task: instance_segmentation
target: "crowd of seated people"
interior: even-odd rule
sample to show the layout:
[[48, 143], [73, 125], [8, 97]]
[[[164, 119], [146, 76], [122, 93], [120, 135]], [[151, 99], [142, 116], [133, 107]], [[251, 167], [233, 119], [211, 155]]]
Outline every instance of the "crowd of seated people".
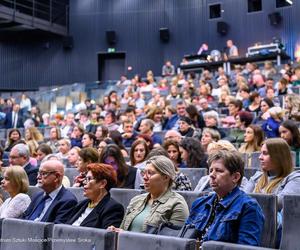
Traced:
[[[3, 178], [2, 187], [9, 196], [0, 207], [0, 218], [14, 217], [30, 220], [109, 229], [120, 233], [124, 230], [151, 233], [163, 223], [169, 223], [179, 226], [195, 225], [196, 237], [201, 241], [216, 240], [253, 245], [259, 245], [264, 218], [260, 206], [244, 192], [253, 193], [275, 194], [279, 196], [278, 207], [282, 209], [282, 197], [286, 194], [297, 194], [300, 186], [300, 173], [294, 168], [300, 166], [300, 135], [299, 131], [300, 111], [300, 95], [292, 92], [300, 83], [300, 65], [293, 68], [287, 65], [279, 71], [267, 62], [262, 70], [254, 63], [249, 63], [244, 67], [238, 66], [228, 75], [221, 68], [216, 73], [206, 70], [201, 74], [177, 74], [168, 68], [164, 70], [164, 77], [156, 79], [150, 70], [144, 80], [138, 76], [120, 81], [114, 90], [97, 103], [86, 100], [84, 109], [75, 114], [67, 110], [65, 116], [40, 114], [37, 106], [29, 105], [30, 99], [23, 96], [21, 105], [12, 98], [5, 100], [0, 108], [5, 115], [2, 125], [7, 129], [1, 154]], [[142, 189], [147, 192], [133, 198], [125, 209], [109, 195], [111, 188]], [[184, 175], [183, 168], [202, 168], [209, 173], [197, 181], [196, 188], [192, 186], [192, 176]], [[187, 202], [177, 191], [194, 191], [207, 194], [196, 200], [189, 213]], [[68, 190], [68, 186], [81, 188], [86, 199], [78, 203], [76, 197]], [[229, 217], [234, 209], [240, 213], [232, 228], [224, 223], [223, 216]], [[30, 197], [26, 194], [29, 186], [39, 186], [42, 191]], [[254, 175], [247, 178], [244, 174], [244, 166], [258, 169]], [[77, 174], [68, 179], [64, 172], [71, 169]], [[216, 231], [224, 232], [223, 237], [218, 237]], [[215, 213], [220, 207], [224, 210], [219, 214]], [[246, 213], [251, 206], [251, 217]], [[259, 153], [258, 161], [253, 157]], [[47, 128], [49, 133], [42, 134]], [[254, 234], [253, 227], [258, 230]]]

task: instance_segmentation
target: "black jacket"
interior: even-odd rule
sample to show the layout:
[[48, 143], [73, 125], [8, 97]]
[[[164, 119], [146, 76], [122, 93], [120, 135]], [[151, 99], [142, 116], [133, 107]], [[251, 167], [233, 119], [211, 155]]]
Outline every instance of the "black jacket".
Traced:
[[[104, 229], [112, 225], [116, 227], [119, 227], [122, 221], [124, 214], [124, 209], [122, 205], [111, 198], [109, 192], [98, 204], [86, 218], [81, 222], [80, 226], [90, 227]], [[82, 214], [88, 206], [89, 201], [91, 200], [87, 199], [79, 203], [73, 210], [66, 224], [73, 224]]]

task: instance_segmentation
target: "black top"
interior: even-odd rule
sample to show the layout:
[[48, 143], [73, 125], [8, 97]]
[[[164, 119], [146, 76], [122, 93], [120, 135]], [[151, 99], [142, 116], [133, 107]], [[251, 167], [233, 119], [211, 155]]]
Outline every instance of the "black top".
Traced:
[[120, 188], [123, 188], [134, 189], [136, 177], [137, 168], [129, 166], [129, 170], [127, 175], [126, 178], [124, 185]]
[[[88, 216], [84, 219], [80, 225], [81, 226], [97, 228], [104, 229], [112, 225], [116, 227], [119, 227], [122, 221], [124, 214], [124, 209], [122, 205], [111, 198], [109, 192], [97, 205]], [[73, 224], [84, 212], [88, 205], [91, 200], [87, 199], [79, 203], [73, 210], [69, 218], [65, 224]]]

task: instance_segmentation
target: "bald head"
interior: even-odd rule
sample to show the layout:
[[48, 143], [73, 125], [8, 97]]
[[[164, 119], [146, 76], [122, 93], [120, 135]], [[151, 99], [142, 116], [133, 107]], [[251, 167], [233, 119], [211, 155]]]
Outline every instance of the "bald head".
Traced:
[[64, 174], [64, 167], [62, 163], [58, 160], [47, 160], [49, 161], [42, 162], [42, 163], [39, 170], [38, 181], [38, 186], [43, 189], [46, 193], [50, 193], [62, 185], [62, 182]]
[[178, 131], [174, 130], [170, 130], [166, 132], [164, 139], [167, 140], [174, 140], [178, 142], [182, 141], [181, 140], [181, 135]]

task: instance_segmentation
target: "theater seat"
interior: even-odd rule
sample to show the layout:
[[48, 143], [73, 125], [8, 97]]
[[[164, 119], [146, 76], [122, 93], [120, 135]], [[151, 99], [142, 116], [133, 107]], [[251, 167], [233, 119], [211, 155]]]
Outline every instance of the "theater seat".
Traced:
[[154, 250], [158, 249], [167, 250], [196, 250], [196, 240], [162, 236], [148, 234], [129, 232], [123, 232], [119, 234], [118, 241], [118, 250]]
[[52, 239], [52, 232], [53, 224], [49, 223], [29, 221], [25, 220], [13, 219], [4, 219], [2, 223], [1, 250], [51, 250], [51, 242], [46, 239]]
[[283, 199], [283, 216], [282, 231], [282, 235], [280, 249], [285, 250], [291, 249], [296, 250], [300, 250], [299, 238], [300, 236], [300, 195], [286, 195]]
[[54, 226], [53, 232], [53, 236], [52, 249], [59, 250], [59, 249], [70, 250], [83, 250], [88, 249], [92, 250], [96, 249], [111, 250], [116, 250], [116, 233], [101, 229], [82, 227], [78, 227], [67, 225], [58, 225], [58, 224]]
[[68, 177], [70, 181], [71, 185], [72, 186], [74, 182], [74, 178], [78, 175], [79, 175], [79, 173], [77, 169], [75, 168], [65, 168], [64, 173], [64, 175]]
[[180, 172], [181, 172], [186, 175], [190, 179], [192, 186], [192, 190], [194, 190], [198, 183], [201, 177], [207, 175], [207, 169], [203, 168], [180, 168]]
[[78, 201], [79, 202], [85, 199], [87, 198], [85, 197], [84, 197], [83, 193], [83, 191], [84, 193], [83, 188], [75, 187], [68, 187], [67, 189], [74, 194]]
[[188, 205], [189, 209], [191, 208], [193, 202], [198, 198], [204, 194], [205, 193], [199, 192], [183, 191], [175, 191], [178, 193], [183, 196]]
[[262, 235], [261, 240], [261, 246], [264, 247], [275, 247], [276, 236], [277, 226], [277, 210], [278, 212], [277, 203], [277, 197], [276, 195], [268, 194], [259, 194], [251, 193], [249, 195], [257, 200], [263, 211], [265, 217], [265, 221]]
[[111, 197], [123, 205], [124, 209], [126, 209], [129, 204], [130, 200], [134, 197], [142, 193], [142, 190], [128, 189], [118, 188], [114, 188], [110, 190]]
[[224, 242], [214, 241], [203, 242], [202, 249], [205, 250], [269, 250], [273, 248], [268, 248], [252, 246], [237, 244], [228, 243]]

